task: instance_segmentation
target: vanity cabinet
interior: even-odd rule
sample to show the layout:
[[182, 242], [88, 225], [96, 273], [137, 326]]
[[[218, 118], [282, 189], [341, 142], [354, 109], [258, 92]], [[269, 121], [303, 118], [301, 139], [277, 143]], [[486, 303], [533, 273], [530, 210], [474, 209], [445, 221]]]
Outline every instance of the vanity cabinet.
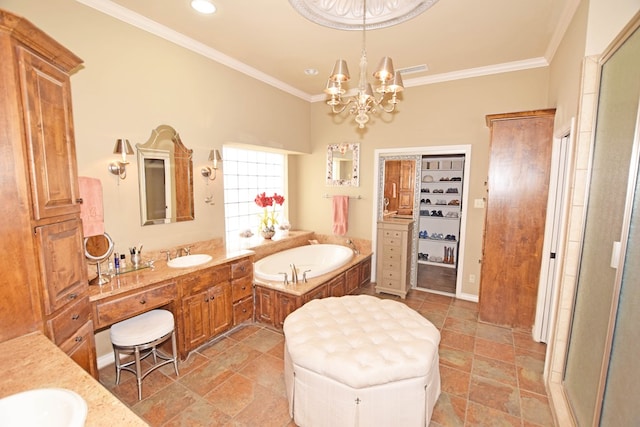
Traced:
[[181, 301], [183, 322], [183, 350], [184, 354], [196, 348], [215, 336], [231, 328], [233, 322], [231, 285], [229, 281], [231, 274], [229, 265], [223, 265], [209, 268], [184, 277], [179, 280], [182, 297]]
[[[86, 370], [95, 376], [97, 371], [91, 314], [87, 315], [88, 301], [88, 287], [83, 252], [79, 196], [69, 74], [83, 61], [23, 18], [0, 9], [0, 86], [2, 93], [0, 101], [0, 148], [2, 193], [0, 197], [0, 216], [6, 220], [0, 222], [0, 250], [3, 255], [0, 266], [3, 272], [0, 282], [0, 342], [39, 330], [75, 359]], [[67, 316], [78, 319], [69, 322]]]
[[410, 286], [411, 237], [413, 233], [413, 220], [393, 219], [378, 222], [377, 249], [378, 258], [377, 267], [377, 283], [375, 288], [377, 293], [382, 292], [400, 296], [401, 298], [405, 298]]
[[233, 263], [231, 266], [231, 290], [233, 306], [233, 325], [235, 326], [243, 322], [253, 318], [253, 286], [252, 282], [253, 276], [253, 258], [251, 257]]

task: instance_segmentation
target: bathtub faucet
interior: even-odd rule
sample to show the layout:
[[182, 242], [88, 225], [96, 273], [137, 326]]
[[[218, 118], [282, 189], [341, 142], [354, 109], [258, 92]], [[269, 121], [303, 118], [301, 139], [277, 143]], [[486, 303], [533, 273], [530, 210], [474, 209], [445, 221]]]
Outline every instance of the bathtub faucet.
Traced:
[[359, 255], [360, 253], [351, 239], [347, 239], [346, 243], [351, 247], [356, 255]]
[[294, 263], [290, 264], [291, 269], [291, 273], [292, 283], [297, 284], [298, 282], [297, 268], [296, 267]]

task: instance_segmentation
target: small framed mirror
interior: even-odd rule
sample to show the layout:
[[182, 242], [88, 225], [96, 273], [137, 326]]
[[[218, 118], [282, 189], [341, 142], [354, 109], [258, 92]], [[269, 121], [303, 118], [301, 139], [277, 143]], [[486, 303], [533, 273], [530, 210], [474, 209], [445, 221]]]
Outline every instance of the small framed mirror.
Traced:
[[344, 143], [340, 144], [329, 144], [327, 150], [327, 161], [326, 184], [329, 186], [359, 186], [359, 143]]
[[161, 125], [153, 130], [148, 141], [143, 144], [135, 144], [138, 152], [139, 185], [141, 216], [141, 225], [160, 224], [193, 220], [194, 218], [193, 177], [192, 151], [184, 146], [178, 133], [171, 126]]

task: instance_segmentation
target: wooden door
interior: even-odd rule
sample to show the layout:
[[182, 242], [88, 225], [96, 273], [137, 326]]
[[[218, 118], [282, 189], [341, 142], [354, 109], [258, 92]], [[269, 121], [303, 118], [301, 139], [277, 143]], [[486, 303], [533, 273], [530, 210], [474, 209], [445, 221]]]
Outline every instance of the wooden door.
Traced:
[[209, 290], [209, 295], [211, 330], [211, 336], [215, 336], [231, 328], [233, 321], [231, 290], [231, 286], [229, 282], [225, 282], [218, 284]]
[[398, 211], [399, 178], [400, 174], [400, 161], [394, 160], [385, 160], [384, 175], [384, 197], [390, 202], [386, 208], [389, 212]]
[[82, 250], [82, 228], [80, 219], [76, 219], [35, 228], [35, 233], [38, 245], [38, 252], [40, 256], [40, 267], [43, 284], [43, 295], [45, 312], [48, 316], [68, 303], [73, 302], [87, 292], [88, 287], [86, 266]]
[[19, 49], [20, 81], [25, 111], [24, 115], [31, 182], [33, 214], [35, 220], [69, 214], [80, 214], [80, 203], [77, 176], [76, 156], [72, 118], [70, 82], [67, 74], [26, 50]]
[[489, 174], [479, 305], [479, 316], [481, 321], [507, 326], [531, 329], [534, 321], [539, 277], [541, 264], [550, 171], [554, 109], [538, 111], [487, 116], [487, 123], [491, 131]]
[[188, 352], [207, 341], [211, 335], [210, 325], [209, 302], [209, 292], [206, 290], [199, 293], [183, 297], [182, 303], [182, 307], [184, 322], [184, 348]]
[[413, 215], [414, 196], [415, 192], [414, 186], [415, 174], [415, 161], [411, 160], [404, 160], [400, 162], [399, 180], [398, 203], [398, 214], [403, 215]]

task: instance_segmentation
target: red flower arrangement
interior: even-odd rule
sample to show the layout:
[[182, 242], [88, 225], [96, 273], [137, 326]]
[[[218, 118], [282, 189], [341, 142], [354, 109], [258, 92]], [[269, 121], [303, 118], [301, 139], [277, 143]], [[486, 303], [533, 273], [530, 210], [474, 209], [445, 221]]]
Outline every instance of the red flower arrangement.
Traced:
[[[275, 225], [278, 223], [276, 217], [275, 205], [282, 205], [285, 200], [284, 196], [279, 195], [275, 192], [273, 196], [266, 196], [265, 192], [258, 194], [254, 200], [257, 206], [264, 208], [264, 212], [259, 215], [260, 222], [258, 227], [260, 232], [271, 232], [275, 233]], [[268, 207], [272, 207], [274, 208], [269, 213]]]

